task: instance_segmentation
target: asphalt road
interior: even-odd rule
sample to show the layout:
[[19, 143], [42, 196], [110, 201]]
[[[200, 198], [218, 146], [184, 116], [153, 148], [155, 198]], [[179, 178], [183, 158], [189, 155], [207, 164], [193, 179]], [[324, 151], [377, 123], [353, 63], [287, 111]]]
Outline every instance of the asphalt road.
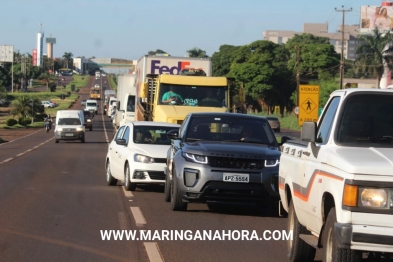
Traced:
[[[140, 187], [134, 192], [125, 192], [120, 184], [116, 186], [107, 186], [105, 182], [104, 160], [113, 131], [110, 119], [100, 113], [94, 117], [93, 132], [86, 131], [86, 143], [61, 141], [55, 145], [53, 130], [48, 134], [42, 129], [31, 135], [0, 146], [0, 261], [190, 261], [286, 261], [286, 240], [265, 239], [272, 236], [267, 230], [281, 232], [286, 228], [287, 218], [272, 217], [268, 208], [244, 207], [228, 207], [222, 210], [209, 210], [207, 206], [202, 204], [189, 204], [187, 212], [175, 212], [170, 210], [170, 204], [164, 202], [163, 187]], [[188, 237], [195, 237], [198, 231], [203, 235], [203, 230], [211, 231], [212, 237], [217, 232], [223, 237], [222, 230], [248, 234], [252, 240], [219, 240], [218, 236], [213, 240], [162, 240], [158, 235], [152, 240], [102, 240], [100, 230], [134, 230], [138, 234], [151, 232], [152, 237], [156, 234], [162, 235], [165, 230], [187, 231]], [[88, 88], [81, 89], [81, 99], [88, 99]], [[99, 79], [89, 84], [100, 83]], [[81, 109], [79, 102], [74, 106]]]

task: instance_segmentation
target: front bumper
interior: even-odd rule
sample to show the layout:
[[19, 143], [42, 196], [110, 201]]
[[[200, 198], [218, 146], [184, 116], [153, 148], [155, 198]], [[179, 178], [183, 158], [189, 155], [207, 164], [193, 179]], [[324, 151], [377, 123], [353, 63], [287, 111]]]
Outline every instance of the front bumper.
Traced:
[[84, 131], [56, 131], [54, 132], [55, 136], [55, 139], [58, 140], [80, 140], [84, 139], [85, 133]]
[[363, 225], [355, 225], [344, 223], [336, 223], [334, 228], [337, 238], [337, 243], [339, 247], [344, 248], [349, 248], [355, 250], [359, 250], [375, 252], [384, 252], [393, 253], [393, 228], [387, 227], [383, 227]]
[[[274, 167], [265, 168], [257, 170], [219, 168], [214, 168], [206, 164], [200, 164], [186, 161], [183, 157], [179, 156], [174, 160], [175, 174], [172, 179], [177, 179], [177, 183], [180, 195], [185, 202], [199, 202], [203, 203], [210, 202], [235, 203], [244, 204], [255, 204], [270, 205], [271, 203], [279, 200], [278, 181], [278, 166]], [[223, 181], [224, 173], [249, 174], [249, 183], [235, 182], [227, 182]], [[195, 175], [190, 175], [190, 173], [195, 173]]]
[[149, 164], [134, 162], [131, 168], [131, 164], [130, 167], [130, 171], [131, 181], [132, 183], [145, 184], [163, 184], [165, 183], [165, 179], [166, 177], [164, 171], [165, 167], [165, 163], [155, 163]]

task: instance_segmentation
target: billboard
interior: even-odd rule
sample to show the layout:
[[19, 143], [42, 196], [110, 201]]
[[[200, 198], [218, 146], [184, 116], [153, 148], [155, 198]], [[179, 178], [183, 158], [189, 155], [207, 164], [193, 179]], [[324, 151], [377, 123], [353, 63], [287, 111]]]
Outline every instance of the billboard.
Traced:
[[13, 62], [14, 54], [14, 46], [10, 45], [3, 45], [1, 46], [0, 47], [0, 62]]
[[361, 14], [360, 33], [371, 33], [376, 28], [383, 32], [391, 31], [393, 28], [393, 6], [361, 6]]
[[37, 49], [33, 49], [32, 56], [32, 62], [33, 66], [37, 66]]

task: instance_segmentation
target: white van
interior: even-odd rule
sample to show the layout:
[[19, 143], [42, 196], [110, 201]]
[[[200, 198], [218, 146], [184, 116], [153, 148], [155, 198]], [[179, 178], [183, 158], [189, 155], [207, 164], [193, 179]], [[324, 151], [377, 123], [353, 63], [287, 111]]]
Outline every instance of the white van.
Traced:
[[57, 143], [61, 140], [80, 140], [83, 144], [85, 141], [85, 134], [84, 115], [82, 110], [58, 110], [56, 116], [56, 123], [54, 132], [55, 136], [55, 142]]
[[94, 112], [97, 116], [98, 112], [98, 108], [99, 106], [97, 101], [95, 100], [93, 100], [89, 99], [91, 100], [86, 100], [86, 104], [84, 110], [87, 111], [94, 111]]

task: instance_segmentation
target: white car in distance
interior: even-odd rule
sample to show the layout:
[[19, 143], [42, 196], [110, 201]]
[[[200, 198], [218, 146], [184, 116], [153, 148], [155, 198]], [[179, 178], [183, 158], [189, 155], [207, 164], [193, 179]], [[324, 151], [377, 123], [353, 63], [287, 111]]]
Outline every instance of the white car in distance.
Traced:
[[165, 175], [164, 171], [166, 166], [167, 154], [171, 141], [166, 135], [170, 130], [179, 129], [180, 125], [163, 122], [134, 121], [126, 123], [120, 127], [108, 147], [108, 151], [105, 164], [106, 170], [106, 179], [108, 185], [116, 185], [118, 180], [122, 181], [126, 190], [131, 191], [135, 191], [137, 184], [165, 184]]

